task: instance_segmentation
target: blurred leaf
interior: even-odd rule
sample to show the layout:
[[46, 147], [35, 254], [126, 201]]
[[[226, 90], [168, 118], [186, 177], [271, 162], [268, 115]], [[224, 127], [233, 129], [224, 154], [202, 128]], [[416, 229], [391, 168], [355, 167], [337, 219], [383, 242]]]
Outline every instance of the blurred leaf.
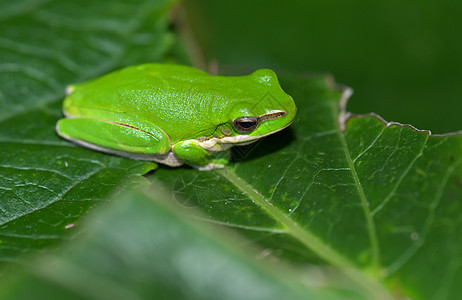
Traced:
[[179, 214], [161, 203], [174, 203], [170, 196], [159, 192], [159, 186], [145, 195], [138, 193], [127, 195], [93, 216], [93, 227], [68, 254], [60, 259], [50, 257], [26, 275], [16, 274], [13, 279], [2, 282], [0, 289], [0, 299], [58, 298], [93, 299], [359, 299], [363, 297], [348, 289], [347, 280], [336, 288], [327, 285], [329, 277], [319, 271], [307, 273], [303, 276], [280, 264], [272, 263], [264, 267], [247, 254], [257, 255], [253, 250], [244, 253], [235, 249], [236, 237], [231, 237], [225, 232], [213, 230], [193, 222], [183, 214]]
[[283, 77], [282, 83], [285, 90], [294, 97], [298, 108], [298, 118], [290, 128], [265, 140], [253, 148], [236, 148], [235, 155], [242, 160], [229, 169], [202, 173], [191, 169], [160, 169], [151, 175], [173, 189], [178, 196], [178, 202], [186, 208], [199, 208], [206, 215], [199, 218], [238, 230], [255, 243], [280, 258], [295, 263], [313, 263], [338, 267], [358, 282], [367, 282], [368, 277], [376, 283], [366, 283], [376, 297], [385, 297], [378, 285], [386, 285], [394, 295], [405, 295], [415, 299], [455, 299], [461, 292], [462, 268], [459, 263], [462, 252], [461, 234], [462, 188], [461, 180], [462, 172], [462, 135], [430, 136], [428, 132], [399, 124], [387, 123], [373, 115], [351, 117], [346, 124], [346, 131], [341, 131], [342, 119], [347, 116], [338, 106], [343, 93], [331, 87], [325, 78], [306, 80], [293, 77]]
[[112, 1], [109, 6], [99, 1], [11, 1], [2, 3], [0, 13], [0, 133], [0, 262], [21, 262], [20, 256], [31, 251], [43, 249], [62, 239], [69, 231], [80, 232], [77, 220], [111, 191], [126, 184], [146, 181], [141, 175], [151, 170], [155, 164], [114, 157], [77, 147], [57, 137], [54, 127], [58, 118], [62, 117], [61, 105], [66, 85], [84, 80], [125, 65], [140, 62], [164, 60], [174, 41], [173, 36], [167, 30], [166, 14], [171, 1], [156, 0], [148, 1]]

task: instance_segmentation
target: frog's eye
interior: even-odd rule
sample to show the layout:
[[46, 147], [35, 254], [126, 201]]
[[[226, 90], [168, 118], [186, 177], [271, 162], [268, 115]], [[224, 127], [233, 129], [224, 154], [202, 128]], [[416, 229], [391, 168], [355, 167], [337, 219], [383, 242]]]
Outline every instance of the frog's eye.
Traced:
[[242, 117], [235, 119], [233, 122], [234, 126], [239, 133], [244, 133], [242, 134], [251, 133], [258, 126], [259, 122], [259, 118], [257, 117]]

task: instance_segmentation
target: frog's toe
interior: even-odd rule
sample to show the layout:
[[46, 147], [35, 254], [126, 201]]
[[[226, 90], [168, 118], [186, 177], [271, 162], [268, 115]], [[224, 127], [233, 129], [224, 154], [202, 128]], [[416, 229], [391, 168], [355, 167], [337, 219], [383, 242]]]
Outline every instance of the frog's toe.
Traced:
[[213, 163], [208, 163], [208, 164], [203, 166], [199, 166], [195, 167], [197, 169], [203, 171], [211, 170], [213, 169], [224, 168], [225, 166], [225, 164]]

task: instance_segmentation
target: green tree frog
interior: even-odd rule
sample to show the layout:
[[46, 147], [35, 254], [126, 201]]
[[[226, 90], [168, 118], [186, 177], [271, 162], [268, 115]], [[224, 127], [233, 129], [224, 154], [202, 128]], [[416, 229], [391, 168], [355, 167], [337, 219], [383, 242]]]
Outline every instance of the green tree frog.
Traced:
[[268, 69], [262, 69], [245, 76], [212, 76], [205, 72], [189, 66], [161, 64], [152, 63], [128, 67], [89, 81], [69, 86], [63, 105], [64, 118], [59, 120], [56, 126], [57, 133], [64, 138], [88, 148], [140, 160], [150, 160], [172, 166], [179, 166], [185, 163], [203, 170], [224, 166], [227, 161], [222, 152], [236, 145], [248, 144], [285, 128], [291, 124], [296, 114], [296, 107], [293, 99], [281, 89], [276, 74]]

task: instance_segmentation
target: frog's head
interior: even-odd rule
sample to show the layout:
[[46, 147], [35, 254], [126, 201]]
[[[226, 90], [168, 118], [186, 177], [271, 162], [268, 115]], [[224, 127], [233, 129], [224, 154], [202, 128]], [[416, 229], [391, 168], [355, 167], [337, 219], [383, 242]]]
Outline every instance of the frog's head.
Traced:
[[245, 96], [230, 107], [228, 124], [231, 129], [227, 131], [230, 143], [241, 144], [248, 143], [281, 130], [290, 125], [294, 120], [296, 113], [296, 107], [292, 97], [285, 93], [282, 89], [274, 72], [268, 69], [262, 69], [254, 72], [246, 77], [247, 82], [243, 85]]

